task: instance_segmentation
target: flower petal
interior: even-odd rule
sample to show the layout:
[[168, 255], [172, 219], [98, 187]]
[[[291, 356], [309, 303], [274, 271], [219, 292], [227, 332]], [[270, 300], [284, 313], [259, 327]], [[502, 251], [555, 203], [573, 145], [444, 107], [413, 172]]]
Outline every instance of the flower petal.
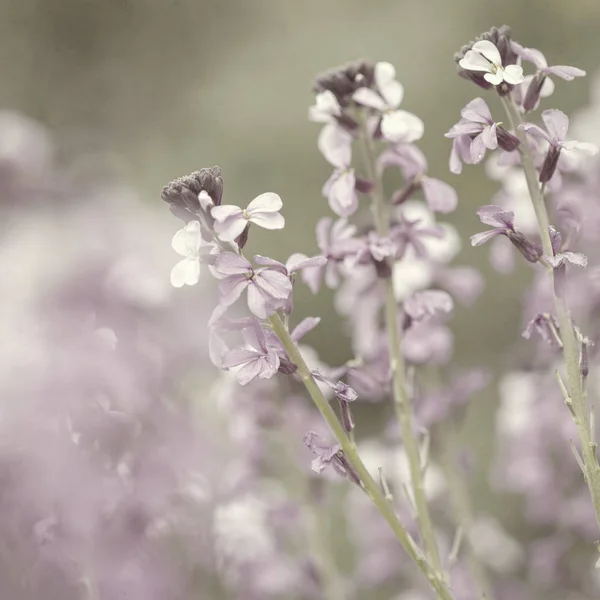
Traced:
[[486, 73], [483, 78], [489, 83], [496, 86], [502, 83], [504, 79], [503, 73], [501, 69], [499, 69], [494, 73]]
[[336, 167], [341, 169], [349, 167], [351, 160], [351, 153], [352, 135], [335, 124], [328, 124], [323, 127], [318, 139], [318, 148], [329, 163]]
[[200, 263], [198, 259], [185, 258], [180, 261], [172, 268], [170, 278], [171, 284], [175, 287], [179, 288], [185, 285], [194, 285], [199, 282], [200, 270]]
[[222, 222], [229, 218], [243, 215], [243, 211], [240, 207], [233, 205], [221, 205], [219, 206], [214, 206], [211, 210], [211, 215], [217, 222]]
[[391, 112], [387, 113], [383, 116], [381, 124], [381, 131], [384, 137], [388, 140], [395, 143], [411, 143], [417, 141], [423, 136], [424, 130], [424, 123], [419, 117], [407, 111], [401, 110]]
[[561, 142], [566, 140], [569, 124], [569, 119], [567, 115], [558, 109], [551, 109], [542, 111], [542, 119], [551, 138], [556, 142]]
[[222, 241], [232, 242], [242, 234], [248, 222], [241, 212], [238, 215], [228, 218], [223, 221], [215, 221], [214, 228], [217, 235]]
[[279, 213], [257, 213], [251, 216], [250, 221], [251, 222], [265, 229], [274, 230], [283, 229], [285, 225], [285, 220], [283, 216]]
[[468, 103], [461, 111], [461, 117], [466, 120], [474, 123], [478, 123], [488, 125], [494, 122], [490, 110], [484, 99], [478, 97]]
[[453, 187], [441, 180], [429, 177], [423, 177], [421, 183], [424, 195], [428, 206], [432, 211], [444, 213], [450, 213], [456, 209], [458, 201], [458, 197], [456, 192]]
[[244, 275], [252, 271], [252, 266], [247, 259], [233, 252], [225, 251], [218, 256], [215, 262], [213, 271], [215, 276], [216, 277], [221, 279], [229, 276], [238, 275]]
[[471, 71], [484, 72], [488, 73], [492, 71], [492, 66], [488, 60], [480, 53], [474, 50], [469, 50], [462, 59], [458, 63], [461, 68]]
[[388, 107], [384, 99], [374, 91], [363, 86], [354, 92], [352, 98], [356, 103], [366, 107], [372, 108], [381, 112], [384, 112]]
[[477, 52], [484, 56], [491, 63], [496, 66], [502, 66], [502, 61], [500, 53], [498, 49], [491, 41], [487, 40], [482, 40], [475, 43], [472, 47], [473, 51]]
[[250, 202], [246, 210], [249, 215], [253, 215], [257, 213], [275, 213], [282, 209], [283, 203], [279, 195], [271, 192], [267, 192], [259, 195]]
[[472, 247], [473, 246], [479, 246], [485, 243], [495, 236], [505, 233], [500, 229], [493, 229], [488, 231], [475, 234], [470, 237]]
[[176, 232], [172, 240], [172, 247], [179, 255], [189, 258], [195, 258], [198, 256], [199, 250], [201, 244], [200, 225], [199, 221], [195, 220], [189, 222], [184, 228]]
[[519, 85], [524, 81], [524, 77], [522, 67], [518, 65], [507, 65], [502, 71], [504, 81], [511, 85]]

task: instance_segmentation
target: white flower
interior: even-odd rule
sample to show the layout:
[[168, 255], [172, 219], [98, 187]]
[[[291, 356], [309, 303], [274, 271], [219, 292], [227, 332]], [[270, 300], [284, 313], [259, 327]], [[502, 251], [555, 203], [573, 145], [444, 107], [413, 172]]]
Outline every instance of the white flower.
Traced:
[[173, 249], [184, 258], [175, 265], [171, 272], [171, 284], [175, 287], [181, 287], [184, 285], [193, 285], [198, 282], [200, 274], [200, 248], [202, 243], [200, 232], [200, 223], [197, 221], [191, 221], [174, 235], [172, 242]]
[[324, 92], [317, 94], [314, 105], [309, 108], [309, 120], [315, 122], [329, 123], [335, 120], [335, 117], [341, 116], [341, 108], [337, 99], [333, 93], [329, 90], [324, 91]]
[[487, 40], [483, 40], [476, 43], [472, 47], [459, 62], [459, 66], [466, 70], [484, 72], [484, 79], [489, 83], [493, 85], [499, 85], [504, 81], [509, 84], [514, 85], [518, 85], [524, 81], [523, 70], [519, 65], [510, 65], [503, 67], [500, 53], [497, 47], [491, 42]]
[[232, 205], [224, 205], [213, 207], [211, 213], [215, 221], [215, 231], [221, 240], [230, 242], [235, 240], [244, 230], [249, 222], [269, 230], [282, 229], [285, 224], [284, 217], [278, 212], [283, 206], [282, 200], [277, 194], [269, 192], [257, 196], [245, 209]]
[[375, 65], [374, 79], [379, 94], [373, 90], [365, 87], [360, 88], [353, 93], [353, 100], [357, 103], [382, 112], [381, 131], [383, 136], [388, 140], [395, 143], [410, 143], [416, 141], [422, 137], [424, 130], [424, 125], [421, 119], [406, 110], [398, 110], [404, 96], [404, 87], [395, 79], [396, 75], [395, 68], [390, 63], [380, 62]]

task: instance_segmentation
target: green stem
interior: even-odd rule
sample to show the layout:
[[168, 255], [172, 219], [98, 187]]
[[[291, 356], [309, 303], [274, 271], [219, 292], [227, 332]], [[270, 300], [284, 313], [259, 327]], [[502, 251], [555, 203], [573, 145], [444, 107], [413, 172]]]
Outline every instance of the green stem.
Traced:
[[[401, 427], [402, 439], [408, 459], [415, 505], [420, 530], [427, 556], [441, 577], [445, 576], [425, 495], [422, 468], [419, 448], [412, 424], [412, 409], [405, 380], [405, 366], [400, 331], [397, 314], [397, 308], [392, 279], [389, 277], [384, 280], [385, 290], [385, 319], [389, 351], [395, 413]], [[385, 237], [389, 232], [389, 208], [384, 199], [381, 176], [377, 167], [374, 145], [363, 118], [362, 129], [367, 175], [373, 185], [371, 193], [372, 203], [371, 207], [378, 236]]]
[[457, 524], [466, 535], [467, 556], [470, 570], [484, 600], [494, 600], [493, 590], [485, 567], [481, 563], [473, 547], [470, 537], [474, 521], [473, 510], [468, 490], [458, 462], [458, 443], [453, 422], [445, 424], [439, 438], [441, 442], [441, 458], [443, 470], [447, 480], [450, 498]]
[[[584, 476], [590, 492], [598, 526], [600, 530], [600, 469], [596, 453], [596, 443], [592, 436], [588, 414], [587, 399], [579, 367], [579, 347], [568, 309], [563, 299], [554, 294], [554, 303], [562, 341], [569, 396], [565, 400], [570, 406], [581, 446], [584, 468]], [[518, 128], [523, 121], [520, 114], [511, 96], [504, 96], [502, 100], [510, 122], [520, 141], [519, 151], [531, 199], [537, 218], [544, 253], [549, 256], [553, 255], [549, 227], [550, 223], [544, 199], [544, 189], [540, 186], [525, 132]], [[554, 281], [553, 270], [548, 265], [547, 270], [551, 288], [554, 291]]]
[[327, 400], [322, 393], [310, 371], [291, 335], [278, 314], [274, 314], [269, 318], [269, 322], [275, 334], [280, 340], [285, 351], [289, 358], [297, 367], [297, 374], [307, 390], [317, 408], [325, 420], [341, 448], [347, 460], [360, 480], [365, 491], [381, 514], [385, 518], [393, 532], [407, 553], [426, 577], [440, 598], [444, 600], [454, 600], [447, 583], [437, 569], [433, 568], [399, 520], [392, 506], [385, 497], [376, 481], [372, 477], [359, 456], [357, 451]]

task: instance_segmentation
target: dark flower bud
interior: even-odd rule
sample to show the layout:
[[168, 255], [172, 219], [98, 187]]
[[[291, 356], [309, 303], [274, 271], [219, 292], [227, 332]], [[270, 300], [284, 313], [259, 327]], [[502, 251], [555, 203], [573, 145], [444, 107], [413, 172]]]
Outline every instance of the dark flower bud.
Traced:
[[373, 260], [373, 262], [378, 279], [389, 279], [392, 275], [392, 269], [390, 265], [388, 260], [385, 259], [380, 261]]
[[514, 135], [509, 132], [501, 126], [496, 127], [496, 133], [499, 147], [503, 150], [507, 152], [511, 152], [517, 149], [520, 143], [519, 139]]
[[511, 242], [528, 261], [533, 263], [537, 263], [543, 254], [542, 249], [540, 245], [527, 239], [523, 233], [511, 230], [507, 230], [506, 235]]
[[393, 205], [401, 205], [412, 196], [412, 194], [419, 190], [421, 187], [421, 183], [416, 180], [412, 180], [399, 190], [396, 191], [393, 195], [391, 201]]
[[542, 183], [546, 183], [551, 179], [555, 172], [560, 154], [560, 147], [555, 146], [551, 145], [547, 153], [539, 175], [539, 181]]
[[280, 363], [279, 367], [278, 372], [286, 375], [290, 375], [294, 374], [297, 370], [297, 365], [289, 360], [289, 359], [284, 357], [280, 357]]
[[526, 112], [533, 110], [537, 105], [539, 101], [542, 88], [546, 79], [546, 75], [542, 73], [538, 73], [533, 78], [528, 87], [523, 103], [523, 107]]
[[355, 178], [355, 187], [356, 191], [364, 194], [368, 194], [372, 191], [373, 187], [373, 182], [367, 179], [357, 176]]
[[194, 220], [199, 220], [203, 223], [207, 222], [212, 225], [212, 220], [207, 206], [203, 206], [199, 196], [201, 192], [206, 192], [211, 203], [216, 206], [221, 204], [223, 189], [223, 182], [221, 176], [221, 169], [216, 166], [209, 168], [204, 168], [182, 177], [177, 178], [164, 187], [161, 194], [161, 198], [168, 203], [173, 214], [187, 222]]
[[361, 87], [371, 87], [374, 82], [374, 64], [364, 61], [359, 62], [351, 63], [327, 72], [318, 77], [317, 81], [314, 87], [315, 92], [320, 93], [329, 89], [336, 97], [341, 107], [345, 107], [349, 105], [351, 101], [353, 93]]

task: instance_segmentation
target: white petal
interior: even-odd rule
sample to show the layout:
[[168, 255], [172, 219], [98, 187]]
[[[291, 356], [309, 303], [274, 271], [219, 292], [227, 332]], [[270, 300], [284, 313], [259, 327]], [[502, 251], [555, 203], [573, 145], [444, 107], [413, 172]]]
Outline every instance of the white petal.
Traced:
[[279, 211], [282, 207], [283, 203], [279, 195], [269, 192], [260, 195], [250, 202], [247, 208], [248, 215], [251, 215], [257, 212], [261, 212], [270, 213]]
[[179, 288], [185, 285], [193, 285], [198, 282], [200, 274], [200, 262], [197, 260], [186, 258], [176, 264], [172, 269], [170, 278], [172, 286]]
[[255, 224], [266, 229], [271, 230], [283, 229], [285, 225], [285, 220], [283, 216], [279, 213], [258, 213], [250, 217], [250, 222]]
[[399, 107], [402, 101], [404, 94], [404, 88], [399, 82], [395, 81], [391, 81], [383, 87], [380, 87], [380, 91], [389, 107], [394, 109]]
[[181, 256], [193, 258], [198, 256], [199, 249], [201, 244], [200, 227], [199, 221], [191, 221], [182, 229], [175, 234], [172, 240], [172, 248]]
[[489, 61], [493, 64], [497, 66], [502, 66], [502, 61], [500, 53], [498, 49], [491, 41], [487, 40], [483, 40], [478, 42], [473, 45], [472, 49], [485, 57]]
[[346, 131], [335, 124], [328, 124], [323, 127], [318, 139], [318, 148], [329, 163], [338, 168], [343, 169], [349, 167], [351, 160], [351, 152], [352, 136]]
[[384, 86], [388, 83], [395, 80], [396, 76], [396, 72], [395, 68], [391, 63], [387, 62], [379, 62], [375, 64], [374, 74], [374, 78], [376, 83], [378, 87]]
[[198, 199], [203, 210], [208, 211], [215, 204], [210, 196], [206, 191], [207, 190], [202, 190], [198, 195]]
[[523, 71], [521, 66], [517, 65], [509, 65], [503, 69], [503, 77], [506, 82], [512, 85], [518, 85], [524, 81]]
[[341, 108], [336, 97], [329, 89], [316, 95], [315, 104], [309, 108], [309, 120], [316, 122], [328, 122], [332, 121], [333, 117], [341, 115]]
[[221, 222], [231, 217], [242, 214], [242, 210], [240, 207], [232, 205], [222, 205], [213, 207], [211, 211], [211, 216], [217, 221]]
[[572, 141], [566, 142], [562, 145], [565, 150], [577, 150], [587, 155], [591, 156], [595, 156], [598, 152], [598, 146], [592, 143]]
[[388, 108], [383, 98], [375, 92], [367, 88], [363, 87], [355, 91], [352, 97], [355, 102], [364, 106], [383, 112]]
[[479, 53], [471, 50], [465, 54], [464, 58], [459, 61], [459, 66], [466, 70], [474, 71], [491, 72], [492, 66], [488, 60]]
[[384, 115], [381, 124], [381, 130], [384, 137], [390, 141], [396, 143], [411, 143], [420, 139], [424, 132], [424, 125], [422, 120], [413, 114], [403, 110], [398, 110]]
[[504, 79], [502, 70], [499, 70], [495, 73], [487, 73], [484, 75], [484, 79], [493, 85], [499, 85]]
[[237, 218], [233, 217], [224, 221], [219, 221], [215, 222], [215, 231], [220, 239], [223, 241], [230, 242], [234, 241], [244, 230], [247, 224], [247, 221], [244, 217], [240, 216]]

